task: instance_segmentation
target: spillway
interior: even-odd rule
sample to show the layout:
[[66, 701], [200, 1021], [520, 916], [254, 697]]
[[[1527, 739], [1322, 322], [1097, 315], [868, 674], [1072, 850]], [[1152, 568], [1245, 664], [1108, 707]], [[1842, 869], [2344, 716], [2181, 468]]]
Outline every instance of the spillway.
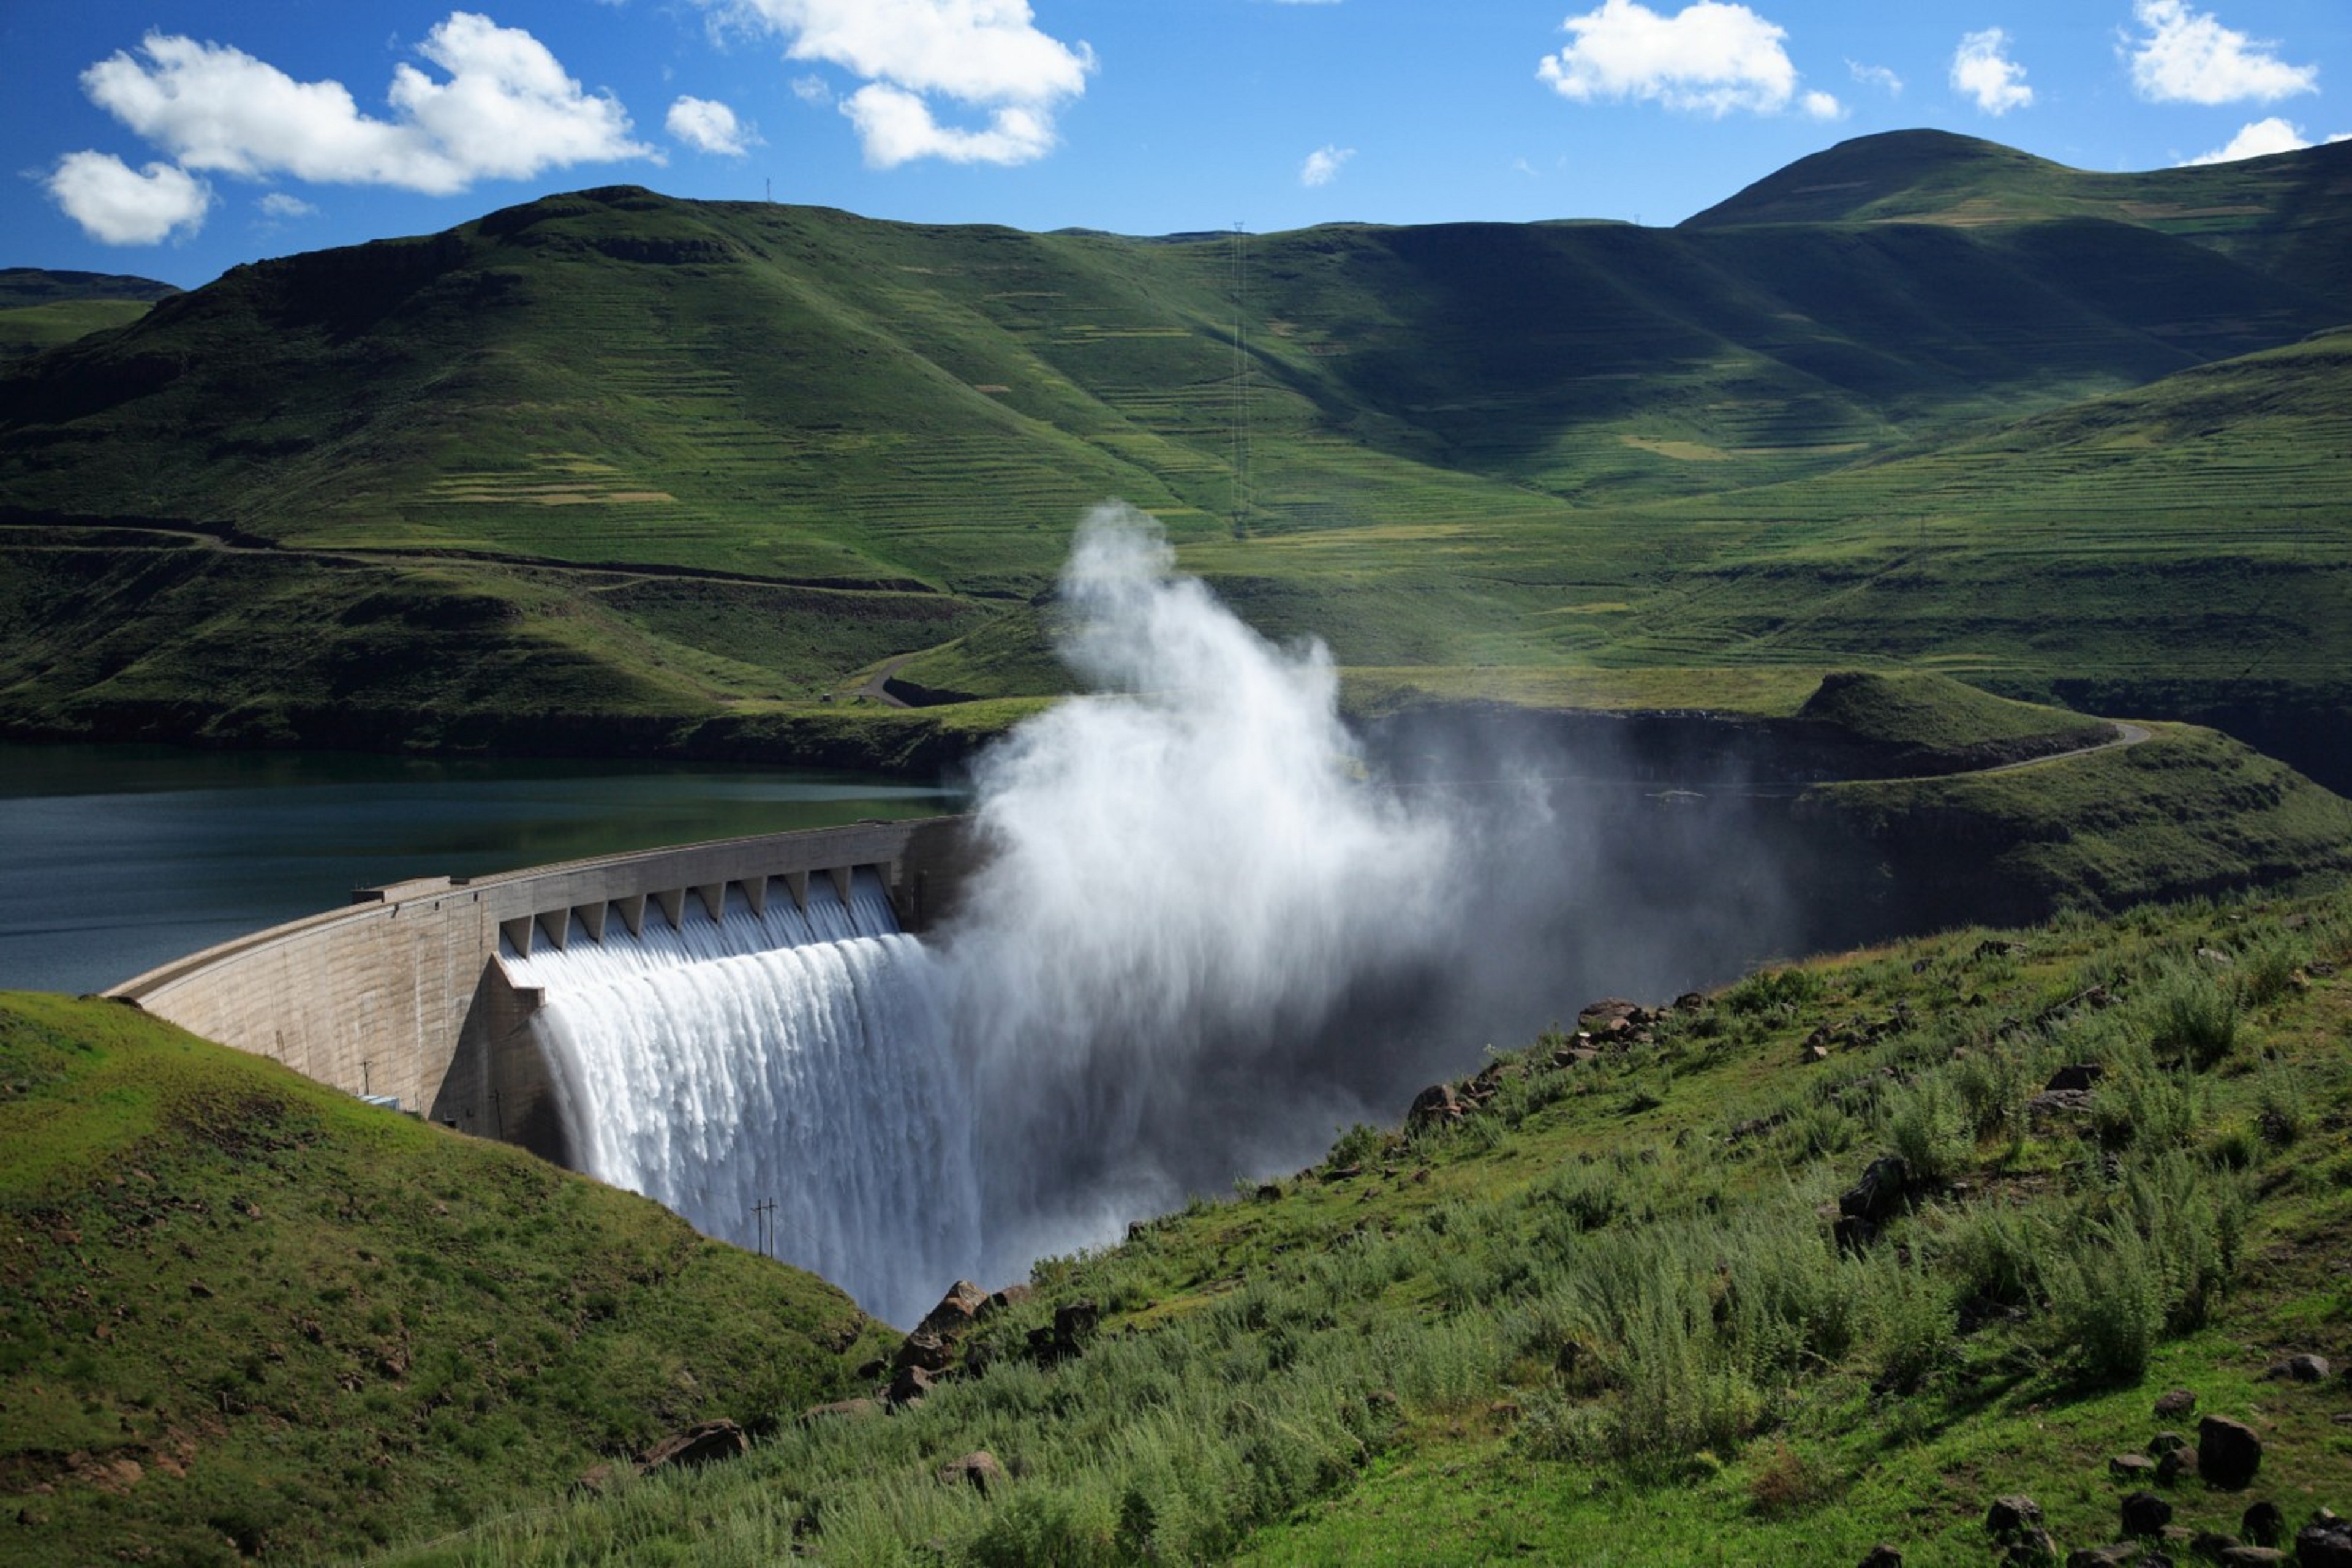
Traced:
[[948, 1281], [971, 1269], [981, 1229], [968, 1078], [950, 1035], [947, 970], [917, 938], [902, 932], [880, 879], [860, 869], [844, 897], [824, 879], [810, 879], [804, 908], [780, 898], [757, 912], [732, 889], [717, 918], [688, 899], [677, 925], [651, 917], [635, 936], [613, 922], [596, 942], [579, 931], [565, 944], [500, 955], [516, 985], [544, 990], [535, 1021], [578, 1164], [595, 1176], [665, 1203], [708, 1234], [774, 1254], [838, 1282], [876, 1315], [904, 1325], [920, 1317]]

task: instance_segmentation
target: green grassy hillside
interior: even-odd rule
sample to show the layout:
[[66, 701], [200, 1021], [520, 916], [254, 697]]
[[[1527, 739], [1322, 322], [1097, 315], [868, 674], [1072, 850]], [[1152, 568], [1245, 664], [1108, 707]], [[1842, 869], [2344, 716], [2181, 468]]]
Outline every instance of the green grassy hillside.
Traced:
[[2346, 219], [2335, 196], [2352, 158], [2339, 144], [2315, 150], [2318, 155], [2283, 154], [2149, 173], [2095, 173], [2073, 169], [1999, 144], [1942, 132], [1918, 131], [1855, 139], [1800, 161], [1685, 222], [1687, 229], [1769, 224], [1934, 224], [1969, 227], [2083, 217], [2149, 228], [2182, 237], [2326, 290], [2339, 289], [2352, 270], [2346, 254]]
[[28, 268], [0, 268], [0, 365], [110, 328], [130, 324], [144, 315], [153, 302], [180, 292], [174, 286], [136, 277]]
[[114, 1003], [15, 994], [0, 999], [0, 1562], [226, 1562], [259, 1552], [299, 1558], [441, 1534], [528, 1504], [543, 1507], [594, 1462], [630, 1457], [684, 1425], [723, 1415], [755, 1429], [843, 1390], [850, 1370], [894, 1339], [823, 1281], [701, 1237], [659, 1205], [564, 1173], [506, 1146], [472, 1141], [351, 1100], [266, 1061], [211, 1045]]
[[[2033, 1498], [2056, 1556], [2118, 1540], [2124, 1494], [2156, 1491], [2182, 1531], [2238, 1535], [2250, 1502], [2275, 1503], [2290, 1536], [2321, 1507], [2344, 1509], [2352, 1321], [2338, 1245], [2352, 1215], [2351, 903], [2342, 891], [2269, 904], [2194, 904], [2005, 932], [1974, 930], [1755, 975], [1580, 1041], [1560, 1032], [1489, 1060], [1417, 1124], [1349, 1130], [1314, 1169], [1257, 1174], [1132, 1232], [1123, 1245], [1039, 1265], [1035, 1297], [964, 1340], [965, 1372], [893, 1416], [782, 1430], [742, 1463], [496, 1522], [395, 1559], [421, 1563], [764, 1562], [788, 1552], [825, 1563], [1854, 1563], [1883, 1541], [1917, 1565], [1983, 1563], [2000, 1552], [1986, 1516], [1996, 1497]], [[2169, 1429], [2196, 1447], [2204, 1416], [2243, 1423], [2263, 1444], [2253, 1482], [2154, 1471]], [[1000, 1468], [983, 1489], [942, 1468], [982, 1448]], [[2333, 1362], [2318, 1383], [2270, 1370], [2298, 1352]], [[1087, 1301], [1100, 1325], [1056, 1332], [1056, 1310]], [[2186, 1415], [2154, 1408], [2174, 1388], [2194, 1400]], [[2150, 1473], [2127, 1479], [2110, 1461], [2130, 1454]]]
[[[554, 713], [647, 714], [674, 726], [845, 699], [886, 674], [912, 698], [1045, 696], [1065, 682], [1045, 649], [1051, 582], [1074, 519], [1109, 494], [1158, 514], [1192, 569], [1273, 637], [1318, 636], [1375, 684], [1621, 697], [1679, 670], [1727, 693], [1788, 667], [1935, 668], [2004, 690], [2231, 722], [2242, 700], [2352, 713], [2339, 580], [2347, 524], [2342, 340], [2318, 335], [2352, 319], [2352, 280], [2321, 266], [2352, 206], [2336, 190], [2341, 147], [2213, 169], [2095, 177], [1962, 139], [1916, 133], [1844, 143], [1674, 232], [1592, 224], [1334, 226], [1248, 240], [1246, 308], [1236, 311], [1236, 242], [896, 225], [773, 204], [685, 204], [627, 186], [545, 198], [437, 235], [261, 263], [0, 374], [0, 586], [40, 634], [0, 651], [0, 722], [15, 733], [322, 739], [334, 704], [367, 708], [377, 743], [438, 745], [501, 720], [544, 734]], [[481, 636], [481, 669], [450, 657]]]

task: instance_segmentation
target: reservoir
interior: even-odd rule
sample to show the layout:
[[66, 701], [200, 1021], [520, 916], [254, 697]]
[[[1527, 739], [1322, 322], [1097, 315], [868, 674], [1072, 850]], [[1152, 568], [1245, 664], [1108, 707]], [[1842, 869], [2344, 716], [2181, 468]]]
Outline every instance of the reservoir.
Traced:
[[963, 798], [953, 791], [870, 776], [814, 771], [575, 761], [478, 762], [316, 752], [215, 752], [146, 746], [0, 745], [0, 988], [93, 992], [218, 942], [346, 903], [352, 889], [424, 875], [467, 876], [667, 844], [952, 812]]

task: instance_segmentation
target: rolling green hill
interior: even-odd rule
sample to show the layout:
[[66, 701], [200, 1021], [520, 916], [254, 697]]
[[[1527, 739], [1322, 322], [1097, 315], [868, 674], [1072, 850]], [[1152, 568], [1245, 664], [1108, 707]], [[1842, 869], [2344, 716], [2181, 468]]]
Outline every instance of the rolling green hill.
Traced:
[[[0, 374], [0, 586], [30, 634], [0, 649], [0, 721], [11, 733], [333, 740], [332, 714], [364, 710], [377, 744], [493, 744], [504, 717], [536, 744], [584, 745], [613, 718], [681, 728], [842, 703], [885, 674], [900, 698], [1036, 697], [1059, 689], [1045, 604], [1070, 523], [1110, 494], [1155, 512], [1193, 569], [1271, 636], [1320, 635], [1363, 684], [1505, 696], [1673, 683], [1730, 700], [1757, 673], [1874, 662], [1941, 669], [2005, 690], [2235, 724], [2250, 714], [2352, 710], [2338, 571], [2347, 525], [2339, 357], [2321, 333], [2352, 321], [2352, 279], [2331, 260], [2352, 209], [2339, 146], [2221, 168], [2087, 175], [1966, 139], [1918, 132], [1841, 144], [1670, 232], [1602, 224], [1337, 226], [1240, 240], [902, 226], [772, 204], [684, 204], [629, 186], [548, 197], [446, 232], [257, 264]], [[2352, 763], [2273, 724], [2262, 740], [2342, 781]]]
[[659, 1205], [562, 1171], [508, 1146], [467, 1139], [382, 1110], [109, 1002], [20, 994], [0, 996], [0, 1496], [8, 1500], [0, 1563], [232, 1562], [261, 1552], [304, 1559], [433, 1535], [557, 1495], [594, 1462], [626, 1458], [688, 1423], [724, 1416], [756, 1430], [845, 1389], [852, 1369], [895, 1340], [824, 1281], [702, 1237]]
[[142, 278], [30, 268], [0, 269], [0, 364], [108, 329], [124, 325], [142, 318], [153, 302], [179, 292], [175, 287]]

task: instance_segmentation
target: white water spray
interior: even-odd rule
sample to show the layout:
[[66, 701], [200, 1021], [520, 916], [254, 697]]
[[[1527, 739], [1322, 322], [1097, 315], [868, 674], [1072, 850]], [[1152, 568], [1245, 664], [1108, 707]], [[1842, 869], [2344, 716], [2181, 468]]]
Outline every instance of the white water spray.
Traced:
[[1339, 1076], [1318, 1079], [1282, 1061], [1361, 983], [1412, 964], [1459, 915], [1447, 893], [1448, 829], [1362, 786], [1324, 648], [1279, 649], [1240, 622], [1197, 581], [1170, 575], [1173, 554], [1149, 518], [1112, 504], [1081, 526], [1062, 584], [1066, 659], [1097, 690], [1024, 723], [979, 763], [976, 828], [983, 858], [952, 921], [929, 948], [898, 933], [878, 886], [802, 931], [740, 911], [673, 933], [648, 921], [646, 937], [513, 960], [519, 983], [546, 987], [548, 1038], [572, 1096], [575, 1142], [593, 1173], [667, 1202], [710, 1233], [747, 1240], [754, 1202], [779, 1203], [781, 1253], [835, 1279], [885, 1319], [908, 1324], [959, 1275], [996, 1282], [1021, 1275], [1037, 1256], [1109, 1239], [1126, 1221], [1181, 1201], [1188, 1185], [1306, 1158], [1327, 1144], [1336, 1114], [1360, 1109]]

